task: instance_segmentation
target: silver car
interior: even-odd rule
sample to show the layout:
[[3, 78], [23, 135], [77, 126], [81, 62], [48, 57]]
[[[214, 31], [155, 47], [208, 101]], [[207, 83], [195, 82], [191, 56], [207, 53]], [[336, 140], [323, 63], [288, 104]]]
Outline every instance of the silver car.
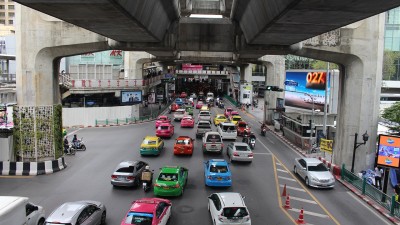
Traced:
[[181, 121], [184, 116], [186, 116], [186, 112], [185, 109], [179, 109], [175, 111], [174, 114], [174, 121]]
[[114, 186], [125, 186], [129, 187], [136, 186], [136, 187], [140, 185], [141, 174], [147, 164], [146, 162], [140, 161], [123, 161], [117, 166], [115, 170], [111, 176], [111, 184]]
[[335, 179], [327, 167], [319, 160], [315, 158], [296, 158], [294, 166], [294, 173], [298, 175], [305, 180], [306, 185], [309, 186], [319, 188], [333, 188], [335, 184]]
[[232, 142], [227, 145], [227, 154], [230, 160], [230, 162], [237, 161], [249, 162], [251, 163], [253, 159], [254, 155], [251, 149], [247, 143], [239, 142]]
[[63, 204], [53, 211], [50, 215], [46, 220], [45, 225], [57, 225], [61, 224], [78, 225], [104, 225], [106, 222], [106, 208], [101, 202], [93, 201], [78, 201], [76, 202], [68, 202]]

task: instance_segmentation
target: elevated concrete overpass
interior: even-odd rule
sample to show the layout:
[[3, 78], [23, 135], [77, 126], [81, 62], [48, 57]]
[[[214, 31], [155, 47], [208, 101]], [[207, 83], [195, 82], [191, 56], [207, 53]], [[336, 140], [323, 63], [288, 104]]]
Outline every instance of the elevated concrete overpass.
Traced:
[[[78, 26], [111, 39], [109, 43], [112, 47], [123, 50], [146, 51], [158, 57], [177, 59], [197, 59], [205, 57], [200, 52], [214, 52], [211, 56], [220, 60], [231, 61], [257, 59], [264, 55], [276, 54], [280, 55], [290, 53], [290, 47], [304, 40], [341, 27], [377, 14], [400, 5], [398, 0], [377, 1], [373, 0], [344, 0], [326, 1], [304, 0], [157, 0], [135, 1], [111, 0], [88, 0], [84, 1], [70, 0], [59, 1], [49, 0], [16, 0], [18, 3]], [[209, 19], [189, 18], [189, 14], [218, 14], [224, 17], [219, 19]]]

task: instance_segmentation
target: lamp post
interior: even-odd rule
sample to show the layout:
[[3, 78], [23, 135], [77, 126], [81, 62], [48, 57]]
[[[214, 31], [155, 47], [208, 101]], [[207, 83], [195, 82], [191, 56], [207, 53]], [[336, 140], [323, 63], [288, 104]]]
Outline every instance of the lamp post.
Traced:
[[358, 133], [355, 133], [354, 146], [353, 151], [352, 164], [351, 168], [351, 172], [354, 173], [354, 168], [355, 156], [356, 150], [359, 146], [364, 145], [365, 145], [369, 138], [369, 136], [366, 131], [363, 135], [362, 134], [363, 140], [365, 142], [357, 143], [357, 141]]

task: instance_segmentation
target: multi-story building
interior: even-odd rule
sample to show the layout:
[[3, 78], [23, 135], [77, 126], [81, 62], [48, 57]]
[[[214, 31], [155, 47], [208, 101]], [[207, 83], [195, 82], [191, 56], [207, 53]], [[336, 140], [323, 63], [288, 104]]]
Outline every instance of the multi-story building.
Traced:
[[0, 0], [0, 24], [4, 25], [5, 26], [14, 26], [15, 8], [15, 6], [14, 1], [10, 0]]

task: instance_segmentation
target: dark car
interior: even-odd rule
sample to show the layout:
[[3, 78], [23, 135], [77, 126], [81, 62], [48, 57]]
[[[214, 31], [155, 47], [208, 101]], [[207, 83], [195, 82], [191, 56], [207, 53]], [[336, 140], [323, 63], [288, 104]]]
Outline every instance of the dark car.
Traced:
[[136, 187], [140, 185], [140, 182], [141, 174], [145, 167], [148, 163], [141, 161], [123, 161], [117, 166], [115, 170], [111, 176], [111, 184], [114, 186], [125, 186], [129, 187], [136, 186]]

